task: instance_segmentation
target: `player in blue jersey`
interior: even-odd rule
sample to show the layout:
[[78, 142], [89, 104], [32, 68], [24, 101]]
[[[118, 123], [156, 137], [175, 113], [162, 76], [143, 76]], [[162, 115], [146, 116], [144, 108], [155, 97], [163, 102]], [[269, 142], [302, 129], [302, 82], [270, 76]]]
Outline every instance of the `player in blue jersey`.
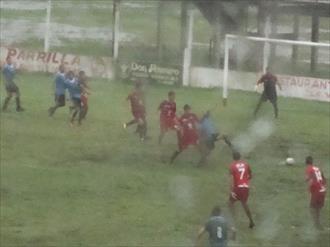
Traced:
[[215, 206], [212, 210], [210, 218], [208, 220], [204, 226], [199, 230], [197, 238], [196, 245], [197, 246], [200, 241], [200, 240], [205, 233], [209, 233], [209, 246], [212, 247], [227, 247], [227, 243], [229, 238], [229, 232], [231, 232], [231, 239], [235, 241], [236, 235], [236, 231], [234, 227], [230, 227], [226, 219], [221, 214], [221, 209], [219, 206]]
[[207, 158], [215, 147], [215, 142], [222, 139], [231, 149], [232, 145], [228, 138], [224, 135], [220, 136], [219, 132], [216, 129], [211, 118], [211, 114], [208, 110], [203, 116], [201, 120], [200, 119], [199, 129], [200, 143], [200, 147], [202, 155], [201, 159], [199, 163], [199, 166], [206, 164]]
[[2, 109], [4, 112], [7, 108], [10, 100], [15, 94], [16, 98], [16, 112], [20, 112], [25, 110], [21, 107], [20, 100], [20, 92], [18, 86], [15, 84], [14, 79], [16, 72], [16, 70], [11, 58], [12, 57], [7, 57], [6, 62], [2, 71], [5, 81], [5, 86], [7, 94], [6, 99], [5, 97], [4, 103]]
[[65, 69], [64, 65], [60, 65], [59, 67], [59, 71], [56, 73], [55, 78], [55, 106], [49, 108], [48, 110], [49, 116], [52, 116], [55, 112], [57, 109], [57, 108], [65, 106], [65, 92], [66, 88], [65, 79]]
[[76, 118], [78, 115], [78, 123], [80, 126], [82, 118], [83, 115], [81, 101], [81, 87], [79, 83], [77, 77], [76, 79], [73, 71], [69, 71], [67, 74], [65, 82], [66, 86], [67, 87], [73, 104], [71, 117], [70, 124], [73, 125]]

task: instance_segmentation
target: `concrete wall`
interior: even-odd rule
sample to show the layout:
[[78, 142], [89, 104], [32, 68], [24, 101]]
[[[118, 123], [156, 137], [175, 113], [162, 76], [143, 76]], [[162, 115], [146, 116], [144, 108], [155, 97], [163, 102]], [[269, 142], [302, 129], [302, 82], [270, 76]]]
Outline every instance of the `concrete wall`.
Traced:
[[[330, 102], [330, 79], [324, 79], [283, 75], [277, 75], [279, 81], [282, 86], [282, 90], [278, 90], [278, 95], [286, 97], [291, 97], [321, 101]], [[222, 87], [223, 71], [218, 69], [198, 67], [194, 67], [191, 69], [190, 80], [190, 86], [206, 88], [218, 87]], [[260, 78], [261, 74], [248, 72], [229, 71], [228, 85], [229, 89], [237, 89], [247, 91], [255, 91], [255, 87], [256, 81]], [[258, 91], [261, 92], [263, 88], [259, 88]]]

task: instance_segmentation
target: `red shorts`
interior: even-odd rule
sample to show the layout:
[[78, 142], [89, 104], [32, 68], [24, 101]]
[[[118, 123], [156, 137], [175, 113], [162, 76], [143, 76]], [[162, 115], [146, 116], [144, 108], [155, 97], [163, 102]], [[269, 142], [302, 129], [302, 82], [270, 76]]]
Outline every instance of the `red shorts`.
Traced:
[[175, 128], [176, 123], [176, 119], [174, 118], [170, 118], [160, 117], [160, 128], [162, 132], [165, 132], [169, 130], [174, 130]]
[[183, 150], [187, 148], [191, 145], [195, 146], [199, 144], [199, 140], [198, 135], [181, 135], [178, 131], [178, 140], [179, 150]]
[[88, 104], [88, 96], [84, 94], [81, 95], [81, 100], [82, 106], [87, 106]]
[[324, 206], [325, 196], [326, 193], [324, 192], [311, 192], [310, 207], [313, 208], [322, 208]]
[[249, 195], [249, 188], [243, 187], [235, 187], [231, 192], [229, 200], [232, 202], [239, 201], [246, 203], [248, 199]]

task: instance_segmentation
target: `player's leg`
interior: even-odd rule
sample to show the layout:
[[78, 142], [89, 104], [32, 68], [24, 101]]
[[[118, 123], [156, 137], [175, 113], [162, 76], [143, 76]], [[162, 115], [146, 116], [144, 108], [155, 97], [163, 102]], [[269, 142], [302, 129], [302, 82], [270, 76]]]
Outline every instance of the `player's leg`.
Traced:
[[257, 114], [262, 104], [265, 100], [265, 93], [263, 93], [260, 97], [259, 101], [258, 102], [254, 111], [254, 116], [256, 117]]
[[168, 128], [167, 123], [162, 120], [160, 120], [160, 132], [158, 140], [158, 143], [161, 144], [165, 134], [168, 130]]
[[[126, 128], [132, 125], [137, 123], [138, 121], [135, 119], [132, 120], [126, 123], [124, 123], [124, 128]], [[137, 131], [138, 133], [138, 128]]]
[[249, 220], [249, 228], [253, 228], [255, 226], [254, 222], [252, 218], [251, 212], [247, 203], [248, 202], [241, 201], [242, 206]]
[[178, 146], [178, 150], [175, 151], [172, 155], [170, 160], [170, 164], [173, 164], [174, 161], [182, 151], [186, 148], [187, 148], [187, 146], [181, 133], [179, 132], [181, 131], [177, 131]]
[[315, 227], [318, 229], [322, 229], [322, 226], [320, 220], [320, 213], [321, 209], [324, 205], [325, 195], [324, 193], [313, 193], [311, 194], [310, 211]]
[[142, 118], [140, 118], [138, 122], [138, 133], [141, 141], [143, 142], [145, 139], [147, 132], [147, 124], [146, 119]]
[[87, 96], [83, 94], [81, 96], [81, 101], [82, 105], [81, 110], [81, 119], [85, 119], [86, 116], [88, 111], [88, 96]]
[[49, 108], [48, 112], [50, 117], [51, 116], [52, 116], [59, 107], [61, 107], [65, 106], [65, 95], [55, 95], [55, 106]]
[[174, 161], [182, 151], [183, 150], [176, 150], [172, 155], [170, 160], [170, 164], [173, 164]]
[[277, 98], [273, 99], [270, 101], [274, 109], [274, 114], [275, 118], [278, 118], [278, 112], [277, 99], [275, 99]]
[[16, 101], [16, 111], [19, 112], [24, 111], [24, 109], [21, 105], [20, 96], [18, 95], [17, 94], [15, 99]]
[[77, 99], [76, 98], [72, 99], [72, 100], [74, 108], [73, 113], [72, 112], [70, 123], [73, 124], [77, 115], [79, 114], [81, 108], [81, 104], [80, 99]]
[[80, 105], [79, 110], [78, 120], [78, 124], [81, 125], [81, 123], [84, 118], [84, 109], [82, 105]]
[[251, 212], [247, 203], [248, 198], [249, 194], [249, 189], [247, 188], [239, 188], [237, 192], [238, 194], [239, 199], [241, 202], [243, 208], [249, 220], [249, 228], [253, 228], [255, 226], [254, 222], [252, 218]]
[[212, 149], [210, 146], [212, 144], [208, 144], [206, 139], [206, 141], [201, 142], [198, 146], [197, 144], [197, 148], [201, 155], [201, 157], [198, 163], [198, 165], [199, 167], [204, 165], [207, 164], [207, 158], [210, 154]]
[[314, 222], [315, 227], [318, 229], [323, 229], [323, 228], [320, 222], [320, 208], [316, 207], [317, 208], [310, 208], [312, 217]]
[[8, 91], [8, 88], [7, 90], [7, 95], [4, 101], [2, 108], [3, 111], [7, 110], [7, 108], [11, 98], [12, 98], [12, 93]]

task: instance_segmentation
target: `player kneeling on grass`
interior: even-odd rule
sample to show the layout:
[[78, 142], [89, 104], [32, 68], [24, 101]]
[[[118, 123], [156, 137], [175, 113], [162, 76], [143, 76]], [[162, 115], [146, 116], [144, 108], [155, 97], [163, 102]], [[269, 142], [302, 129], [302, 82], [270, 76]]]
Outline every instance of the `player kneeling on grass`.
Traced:
[[320, 212], [324, 205], [325, 198], [326, 192], [326, 180], [324, 176], [322, 171], [316, 166], [313, 163], [313, 158], [309, 155], [306, 159], [305, 164], [306, 162], [306, 168], [305, 172], [306, 176], [306, 181], [308, 182], [309, 186], [309, 190], [311, 195], [310, 202], [310, 210], [314, 223], [315, 227], [319, 229], [323, 229], [322, 228], [320, 221]]
[[134, 124], [137, 124], [137, 128], [136, 131], [139, 135], [140, 139], [142, 142], [145, 140], [147, 131], [146, 113], [145, 106], [145, 101], [144, 94], [142, 90], [142, 85], [140, 82], [136, 82], [134, 91], [129, 94], [127, 98], [128, 101], [130, 101], [131, 111], [134, 118], [134, 119], [128, 122], [123, 124], [124, 129]]
[[212, 210], [210, 218], [208, 220], [205, 225], [199, 230], [196, 243], [196, 247], [199, 246], [199, 243], [202, 236], [207, 232], [209, 235], [209, 246], [212, 247], [227, 247], [227, 243], [229, 238], [229, 232], [231, 232], [231, 240], [235, 240], [236, 235], [236, 231], [235, 228], [229, 226], [229, 225], [226, 219], [221, 214], [221, 209], [219, 206], [215, 206]]
[[25, 110], [21, 107], [20, 100], [20, 92], [18, 86], [15, 84], [14, 79], [16, 72], [16, 70], [11, 57], [7, 57], [6, 62], [2, 71], [5, 79], [5, 87], [7, 94], [6, 99], [5, 97], [4, 103], [2, 109], [4, 111], [6, 111], [11, 98], [14, 94], [16, 97], [16, 112], [20, 112]]
[[73, 125], [76, 118], [78, 115], [78, 123], [80, 126], [82, 119], [82, 115], [81, 96], [81, 89], [77, 79], [75, 77], [73, 71], [69, 71], [67, 75], [66, 80], [65, 82], [69, 91], [70, 96], [73, 104], [73, 109], [71, 117], [70, 124]]
[[241, 160], [241, 156], [239, 152], [233, 151], [233, 157], [234, 161], [230, 164], [230, 173], [232, 177], [232, 184], [231, 189], [232, 187], [231, 193], [229, 199], [229, 208], [233, 217], [235, 215], [234, 204], [236, 201], [240, 201], [246, 214], [249, 219], [249, 228], [253, 228], [255, 224], [254, 223], [250, 210], [247, 203], [249, 194], [249, 182], [252, 177], [252, 173], [249, 165], [245, 161]]
[[184, 113], [178, 120], [179, 125], [178, 128], [177, 134], [178, 138], [178, 150], [174, 152], [171, 158], [170, 163], [172, 164], [176, 158], [180, 153], [186, 149], [191, 145], [197, 147], [200, 152], [199, 143], [199, 137], [198, 128], [199, 120], [197, 116], [193, 113], [191, 113], [191, 107], [187, 104], [185, 105], [184, 106]]
[[65, 106], [65, 94], [66, 86], [65, 79], [66, 81], [65, 74], [65, 69], [64, 65], [60, 65], [59, 67], [59, 71], [56, 73], [55, 78], [55, 106], [49, 108], [48, 110], [49, 116], [52, 116], [55, 112], [57, 109], [57, 108]]
[[168, 100], [164, 100], [159, 106], [158, 109], [160, 112], [160, 127], [159, 144], [161, 144], [163, 138], [165, 133], [170, 130], [175, 130], [175, 125], [177, 124], [176, 111], [175, 92], [171, 91], [168, 94]]

